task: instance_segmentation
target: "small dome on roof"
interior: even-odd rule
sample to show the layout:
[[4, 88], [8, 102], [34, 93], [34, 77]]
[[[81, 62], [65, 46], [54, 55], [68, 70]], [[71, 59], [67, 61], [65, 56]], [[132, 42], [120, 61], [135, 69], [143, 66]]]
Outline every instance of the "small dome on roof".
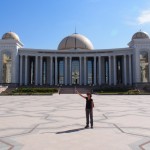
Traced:
[[84, 36], [80, 34], [75, 34], [77, 33], [73, 34], [64, 38], [60, 43], [58, 47], [58, 50], [74, 49], [78, 49], [76, 48], [83, 49], [92, 50], [93, 48], [93, 46], [90, 40]]
[[137, 32], [132, 36], [132, 40], [135, 39], [149, 39], [149, 37], [148, 33], [140, 31], [138, 32]]
[[12, 32], [9, 32], [5, 33], [2, 37], [2, 39], [6, 40], [9, 39], [13, 39], [19, 41], [20, 41], [20, 39], [18, 35], [16, 33]]

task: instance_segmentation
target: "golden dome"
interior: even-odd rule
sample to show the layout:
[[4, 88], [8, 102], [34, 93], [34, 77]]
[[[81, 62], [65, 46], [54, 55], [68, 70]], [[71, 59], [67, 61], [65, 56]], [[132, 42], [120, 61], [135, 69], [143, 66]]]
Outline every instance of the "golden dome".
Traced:
[[62, 50], [73, 49], [79, 49], [77, 48], [81, 49], [92, 50], [93, 48], [93, 46], [90, 40], [84, 36], [80, 34], [72, 34], [72, 35], [65, 37], [60, 43], [58, 47], [58, 50]]
[[9, 39], [13, 39], [19, 41], [20, 41], [20, 39], [18, 35], [16, 33], [12, 32], [9, 32], [5, 33], [2, 37], [2, 39], [6, 40]]

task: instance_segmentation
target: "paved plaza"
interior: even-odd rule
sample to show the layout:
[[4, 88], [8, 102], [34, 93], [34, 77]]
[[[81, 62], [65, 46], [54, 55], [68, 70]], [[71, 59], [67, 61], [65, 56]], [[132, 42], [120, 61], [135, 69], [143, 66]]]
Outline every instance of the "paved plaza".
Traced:
[[84, 129], [85, 123], [85, 102], [83, 98], [76, 94], [72, 94], [68, 95], [67, 94], [61, 95], [55, 94], [52, 96], [0, 96], [0, 150], [70, 150], [139, 150], [150, 150], [150, 96], [127, 96], [104, 96], [92, 95], [95, 103], [94, 114], [94, 129]]

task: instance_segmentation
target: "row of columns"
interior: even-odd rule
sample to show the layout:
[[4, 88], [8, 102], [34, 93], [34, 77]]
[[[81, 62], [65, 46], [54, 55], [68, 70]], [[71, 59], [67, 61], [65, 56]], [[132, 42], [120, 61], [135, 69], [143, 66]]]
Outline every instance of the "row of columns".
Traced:
[[[109, 85], [113, 84], [114, 85], [118, 84], [117, 83], [116, 66], [116, 56], [108, 56], [109, 60], [108, 59], [109, 65]], [[40, 65], [38, 65], [38, 56], [36, 56], [35, 59], [35, 85], [38, 85], [38, 79], [39, 79], [40, 82], [40, 85], [42, 85], [42, 74], [43, 66], [42, 64], [43, 60], [43, 56], [40, 56]], [[84, 68], [82, 68], [82, 58], [80, 55], [79, 59], [80, 71], [80, 86], [83, 82], [85, 86], [87, 83], [87, 58], [86, 56], [82, 56], [84, 57], [84, 65], [83, 63]], [[94, 85], [96, 85], [96, 75], [98, 72], [98, 84], [101, 85], [102, 83], [102, 79], [101, 77], [102, 71], [101, 58], [104, 56], [98, 56], [98, 69], [97, 71], [96, 64], [96, 56], [94, 56]], [[65, 57], [65, 85], [67, 85], [68, 84], [68, 80], [69, 78], [70, 82], [69, 84], [72, 85], [72, 72], [71, 74], [72, 67], [71, 69], [72, 63], [72, 57], [69, 57], [70, 59], [69, 64], [70, 68], [68, 71], [67, 63], [67, 59], [68, 57]], [[123, 55], [123, 62], [124, 68], [123, 66], [124, 78], [124, 83], [126, 86], [127, 82], [127, 62], [126, 57], [127, 55]], [[28, 62], [27, 55], [25, 55], [25, 72], [24, 83], [26, 86], [28, 83]], [[23, 65], [23, 57], [24, 56], [20, 55], [20, 85], [22, 85], [23, 83], [23, 75], [22, 71]], [[53, 83], [53, 57], [50, 57], [50, 85], [54, 84]], [[130, 86], [132, 84], [132, 80], [131, 61], [131, 55], [128, 55], [129, 60], [129, 71], [128, 69], [129, 82]], [[57, 57], [55, 57], [55, 75], [59, 74], [58, 73], [58, 68], [57, 70], [58, 64]], [[58, 83], [58, 79], [59, 78], [55, 77], [55, 85], [59, 84]], [[38, 66], [40, 66], [39, 77], [39, 78], [38, 77]], [[84, 80], [82, 83], [82, 76], [84, 73]], [[111, 64], [112, 60], [111, 60], [113, 57], [113, 68]], [[70, 69], [70, 77], [67, 76]], [[113, 77], [113, 83], [112, 80], [112, 75]], [[112, 68], [113, 70], [112, 72]], [[113, 72], [113, 74], [111, 73]]]

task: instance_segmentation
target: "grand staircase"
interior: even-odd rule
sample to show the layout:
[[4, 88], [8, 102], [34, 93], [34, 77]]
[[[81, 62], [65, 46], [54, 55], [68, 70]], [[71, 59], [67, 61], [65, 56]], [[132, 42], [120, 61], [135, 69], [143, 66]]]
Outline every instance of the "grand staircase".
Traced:
[[63, 87], [59, 88], [59, 94], [76, 94], [76, 90], [78, 90], [80, 93], [85, 94], [88, 92], [91, 92], [91, 88], [87, 87]]

